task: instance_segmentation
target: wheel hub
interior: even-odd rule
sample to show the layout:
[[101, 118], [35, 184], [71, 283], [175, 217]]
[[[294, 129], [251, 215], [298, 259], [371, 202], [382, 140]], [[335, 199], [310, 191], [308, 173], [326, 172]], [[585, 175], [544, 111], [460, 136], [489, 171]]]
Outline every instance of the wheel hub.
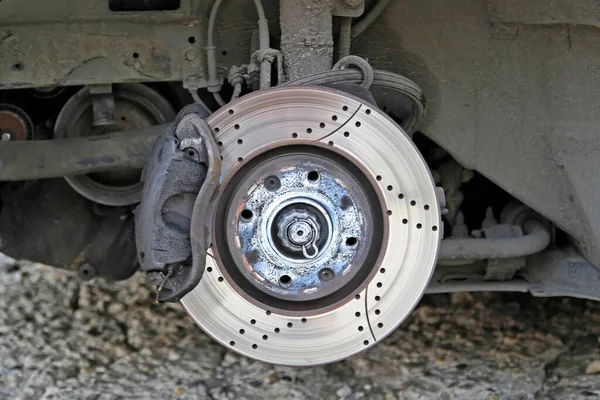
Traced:
[[[355, 171], [347, 169], [349, 162], [326, 150], [312, 149], [307, 146], [291, 146], [261, 155], [236, 173], [238, 183], [223, 197], [217, 212], [218, 218], [228, 222], [223, 228], [226, 232], [225, 237], [216, 237], [214, 243], [220, 255], [228, 260], [226, 264], [238, 267], [230, 273], [242, 291], [273, 308], [288, 309], [306, 308], [297, 303], [291, 304], [285, 301], [302, 302], [330, 297], [321, 302], [320, 307], [325, 307], [341, 298], [334, 294], [349, 284], [362, 268], [372, 269], [375, 260], [366, 261], [371, 247], [375, 245], [381, 246], [381, 235], [374, 235], [375, 220], [381, 225], [381, 217], [377, 218], [372, 215], [372, 209], [382, 212], [376, 203], [376, 194], [365, 190]], [[254, 295], [247, 282], [269, 296]], [[268, 185], [274, 179], [278, 185]]]
[[335, 90], [311, 87], [286, 87], [254, 93], [220, 109], [207, 120], [221, 148], [222, 162], [221, 190], [214, 204], [213, 238], [205, 274], [199, 285], [182, 300], [183, 305], [198, 324], [215, 339], [241, 354], [271, 363], [293, 365], [315, 365], [342, 359], [362, 351], [387, 336], [413, 309], [425, 289], [434, 267], [440, 240], [440, 212], [431, 175], [411, 140], [394, 122], [370, 104]]

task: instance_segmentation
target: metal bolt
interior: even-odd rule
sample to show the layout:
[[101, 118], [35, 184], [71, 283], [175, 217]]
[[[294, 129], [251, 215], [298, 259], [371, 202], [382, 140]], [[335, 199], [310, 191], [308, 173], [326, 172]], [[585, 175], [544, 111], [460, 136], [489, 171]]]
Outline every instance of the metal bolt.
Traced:
[[185, 56], [186, 60], [191, 61], [195, 60], [197, 56], [196, 52], [193, 50], [188, 50], [187, 52], [186, 50]]
[[276, 176], [273, 175], [268, 177], [264, 180], [264, 185], [266, 189], [270, 191], [274, 191], [278, 190], [281, 186], [281, 184], [280, 179]]
[[311, 226], [308, 222], [303, 220], [298, 220], [289, 225], [288, 230], [288, 237], [292, 243], [300, 246], [304, 245], [308, 243], [313, 239], [314, 235], [313, 230]]
[[79, 266], [78, 271], [78, 275], [80, 279], [84, 281], [88, 281], [92, 279], [96, 276], [96, 271], [94, 267], [89, 263], [83, 263]]
[[1, 136], [2, 141], [10, 141], [12, 138], [12, 134], [9, 132], [3, 132]]
[[331, 269], [327, 268], [323, 268], [319, 273], [319, 279], [323, 281], [327, 281], [334, 277], [334, 273]]

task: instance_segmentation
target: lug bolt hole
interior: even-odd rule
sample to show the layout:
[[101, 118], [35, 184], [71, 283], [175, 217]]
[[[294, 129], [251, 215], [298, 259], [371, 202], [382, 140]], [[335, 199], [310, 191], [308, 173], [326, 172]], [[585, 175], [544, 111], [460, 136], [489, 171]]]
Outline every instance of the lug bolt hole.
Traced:
[[307, 176], [308, 180], [312, 182], [316, 182], [318, 181], [320, 177], [318, 172], [316, 171], [310, 171]]
[[289, 286], [291, 285], [292, 279], [289, 275], [282, 275], [280, 278], [280, 283], [284, 286]]
[[349, 246], [354, 246], [358, 243], [358, 239], [355, 237], [350, 237], [346, 239], [346, 245]]
[[253, 218], [253, 213], [252, 211], [248, 209], [244, 209], [241, 213], [241, 215], [242, 219], [247, 220], [249, 220]]

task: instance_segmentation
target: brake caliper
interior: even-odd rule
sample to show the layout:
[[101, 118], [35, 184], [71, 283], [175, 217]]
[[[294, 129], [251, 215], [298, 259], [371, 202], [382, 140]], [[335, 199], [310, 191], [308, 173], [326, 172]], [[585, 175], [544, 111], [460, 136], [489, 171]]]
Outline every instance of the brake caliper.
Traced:
[[198, 284], [203, 274], [206, 260], [206, 251], [210, 243], [211, 229], [209, 203], [218, 186], [221, 168], [221, 159], [211, 131], [204, 119], [208, 116], [208, 112], [197, 104], [185, 108], [179, 113], [173, 125], [169, 127], [157, 142], [143, 172], [142, 179], [144, 185], [141, 203], [136, 211], [136, 241], [141, 268], [148, 273], [147, 277], [149, 282], [157, 286], [157, 302], [174, 302], [179, 300]]

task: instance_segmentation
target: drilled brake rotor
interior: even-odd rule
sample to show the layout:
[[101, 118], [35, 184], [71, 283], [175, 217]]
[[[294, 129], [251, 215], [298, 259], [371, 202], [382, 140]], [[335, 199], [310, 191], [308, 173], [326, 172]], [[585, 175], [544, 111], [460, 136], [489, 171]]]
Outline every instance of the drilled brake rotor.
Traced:
[[213, 238], [205, 274], [199, 285], [182, 300], [183, 305], [199, 326], [219, 342], [242, 354], [265, 362], [289, 365], [315, 365], [343, 359], [366, 349], [384, 338], [403, 321], [419, 300], [433, 271], [440, 240], [440, 212], [434, 185], [427, 166], [410, 139], [394, 122], [372, 105], [335, 90], [311, 87], [287, 87], [253, 93], [217, 111], [207, 121], [220, 145], [223, 159], [220, 194], [214, 203]]

